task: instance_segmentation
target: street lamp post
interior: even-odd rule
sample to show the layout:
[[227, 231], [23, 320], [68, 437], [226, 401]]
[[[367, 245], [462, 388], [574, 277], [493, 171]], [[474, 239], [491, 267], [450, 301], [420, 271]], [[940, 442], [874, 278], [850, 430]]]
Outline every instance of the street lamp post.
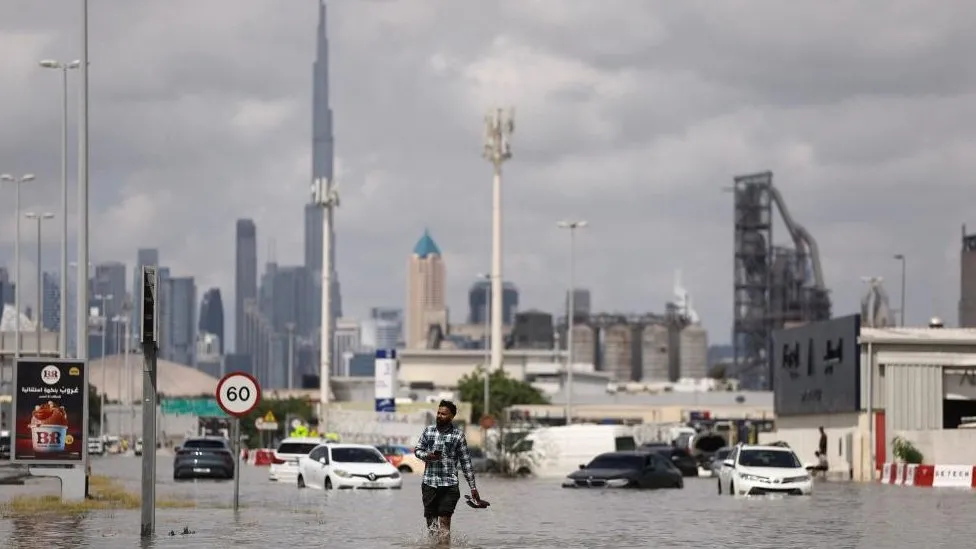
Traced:
[[99, 314], [99, 318], [101, 322], [101, 366], [102, 372], [101, 379], [101, 383], [99, 387], [101, 416], [100, 417], [100, 433], [103, 441], [106, 434], [105, 426], [106, 416], [106, 412], [105, 408], [106, 402], [106, 369], [107, 363], [105, 359], [106, 355], [106, 333], [108, 325], [108, 318], [106, 315], [106, 303], [114, 298], [112, 294], [96, 294], [94, 299], [100, 302]]
[[21, 304], [20, 299], [22, 283], [20, 268], [20, 245], [21, 185], [34, 180], [35, 176], [32, 174], [27, 174], [17, 177], [7, 174], [1, 174], [0, 181], [12, 183], [16, 186], [15, 211], [16, 226], [15, 235], [15, 312], [15, 336], [16, 340], [15, 349], [15, 356], [19, 358], [21, 347], [21, 328], [20, 324], [21, 310]]
[[43, 287], [42, 254], [42, 239], [41, 224], [43, 220], [51, 219], [55, 216], [51, 213], [37, 213], [29, 212], [24, 215], [28, 219], [36, 221], [37, 225], [37, 300], [34, 317], [36, 338], [36, 351], [39, 358], [41, 354], [42, 323], [43, 317]]
[[906, 264], [907, 262], [905, 254], [895, 254], [894, 259], [901, 262], [901, 281], [900, 312], [900, 322], [901, 328], [905, 326], [906, 289]]
[[42, 60], [39, 66], [50, 69], [59, 69], [62, 74], [62, 94], [61, 169], [62, 200], [61, 207], [61, 256], [59, 310], [59, 352], [61, 357], [67, 357], [67, 335], [66, 322], [68, 283], [67, 273], [68, 263], [68, 256], [67, 252], [68, 240], [68, 161], [67, 153], [68, 147], [68, 84], [67, 75], [69, 70], [77, 69], [80, 65], [79, 59], [67, 63], [54, 60]]
[[490, 415], [490, 368], [490, 347], [489, 343], [490, 339], [490, 316], [491, 274], [479, 273], [477, 278], [489, 282], [485, 285], [484, 328], [484, 346], [485, 354], [484, 361], [483, 416]]
[[573, 376], [573, 351], [574, 339], [573, 334], [575, 306], [575, 246], [576, 230], [588, 227], [588, 222], [583, 220], [575, 221], [561, 221], [557, 223], [558, 228], [570, 230], [569, 277], [569, 290], [567, 308], [567, 332], [566, 379], [566, 398], [565, 413], [567, 425], [572, 424]]
[[500, 109], [495, 109], [485, 116], [485, 139], [483, 155], [494, 167], [492, 191], [492, 239], [491, 262], [491, 363], [489, 372], [502, 369], [503, 356], [502, 321], [502, 204], [501, 186], [502, 182], [502, 164], [512, 157], [510, 142], [511, 136], [514, 131], [514, 113], [511, 108], [506, 114]]

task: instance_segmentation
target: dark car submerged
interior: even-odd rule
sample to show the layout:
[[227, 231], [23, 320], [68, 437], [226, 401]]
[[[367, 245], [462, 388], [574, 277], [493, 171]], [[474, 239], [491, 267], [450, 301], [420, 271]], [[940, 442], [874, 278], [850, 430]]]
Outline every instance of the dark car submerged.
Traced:
[[624, 451], [600, 454], [588, 464], [580, 466], [580, 470], [571, 473], [563, 483], [564, 488], [588, 488], [592, 487], [607, 488], [642, 488], [646, 489], [669, 488], [683, 488], [683, 478], [681, 472], [671, 464], [669, 460], [656, 453], [636, 451]]

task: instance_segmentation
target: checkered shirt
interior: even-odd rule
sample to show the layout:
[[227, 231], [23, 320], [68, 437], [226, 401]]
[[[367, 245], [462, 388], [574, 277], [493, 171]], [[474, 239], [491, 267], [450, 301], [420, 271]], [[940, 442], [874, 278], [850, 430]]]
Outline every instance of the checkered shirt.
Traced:
[[435, 462], [426, 462], [422, 483], [434, 487], [446, 487], [460, 484], [456, 469], [460, 468], [471, 490], [476, 489], [475, 480], [470, 454], [464, 433], [462, 429], [452, 424], [447, 431], [441, 432], [435, 425], [427, 426], [420, 436], [415, 449], [415, 454], [420, 460], [425, 460], [429, 453], [433, 452], [436, 444], [443, 444], [442, 459]]

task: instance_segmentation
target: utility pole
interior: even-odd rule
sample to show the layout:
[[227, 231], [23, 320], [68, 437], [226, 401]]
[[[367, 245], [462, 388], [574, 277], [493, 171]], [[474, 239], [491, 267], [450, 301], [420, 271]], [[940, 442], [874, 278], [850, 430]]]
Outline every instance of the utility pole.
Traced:
[[322, 265], [322, 294], [320, 320], [320, 393], [319, 432], [325, 432], [329, 429], [327, 418], [330, 399], [333, 337], [332, 298], [332, 271], [334, 267], [332, 263], [333, 218], [335, 209], [339, 206], [339, 195], [331, 180], [324, 178], [317, 178], [312, 185], [312, 202], [323, 210]]
[[157, 308], [158, 302], [158, 274], [156, 266], [144, 266], [142, 270], [142, 316], [140, 326], [140, 338], [142, 343], [144, 358], [143, 380], [142, 427], [143, 435], [141, 509], [141, 523], [140, 534], [142, 538], [150, 538], [154, 535], [155, 519], [155, 501], [156, 459], [157, 444], [156, 440], [157, 372], [158, 332]]
[[574, 317], [575, 311], [575, 230], [584, 228], [589, 225], [587, 221], [579, 220], [577, 221], [562, 221], [556, 224], [559, 228], [569, 230], [570, 236], [569, 275], [569, 292], [567, 302], [567, 344], [566, 367], [566, 397], [565, 414], [567, 425], [572, 424], [573, 383], [574, 379], [573, 374]]
[[502, 317], [503, 313], [502, 242], [502, 164], [512, 157], [510, 142], [511, 136], [514, 131], [514, 110], [510, 109], [506, 114], [502, 109], [495, 109], [485, 116], [485, 139], [483, 155], [493, 166], [492, 207], [491, 297], [491, 364], [486, 374], [502, 369], [503, 357]]

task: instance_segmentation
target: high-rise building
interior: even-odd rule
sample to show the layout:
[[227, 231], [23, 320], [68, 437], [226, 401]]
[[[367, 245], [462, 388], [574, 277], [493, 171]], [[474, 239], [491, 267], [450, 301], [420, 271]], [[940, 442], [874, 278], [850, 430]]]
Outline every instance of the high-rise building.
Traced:
[[[220, 289], [218, 288], [210, 288], [204, 293], [200, 307], [198, 329], [201, 334], [208, 334], [216, 337], [216, 344], [218, 355], [224, 355], [224, 311]], [[207, 346], [213, 346], [213, 340], [207, 338]]]
[[[333, 119], [329, 95], [329, 47], [327, 35], [327, 10], [324, 0], [320, 0], [318, 24], [316, 34], [316, 58], [313, 64], [312, 147], [312, 178], [334, 180], [334, 148]], [[304, 211], [304, 263], [313, 281], [308, 291], [308, 299], [311, 309], [311, 317], [314, 321], [308, 332], [318, 331], [321, 323], [321, 291], [323, 260], [322, 254], [323, 234], [323, 210], [314, 204], [306, 204]], [[332, 318], [337, 320], [342, 314], [342, 298], [335, 255], [336, 244], [334, 233], [330, 248], [332, 269], [331, 278]]]
[[337, 320], [334, 336], [334, 343], [335, 357], [332, 363], [332, 375], [345, 377], [349, 376], [349, 361], [351, 357], [361, 350], [361, 327], [359, 320], [341, 318]]
[[5, 305], [15, 306], [15, 283], [11, 281], [9, 271], [4, 267], [0, 267], [0, 310], [4, 304]]
[[424, 234], [418, 241], [410, 257], [408, 266], [407, 337], [407, 348], [421, 348], [425, 347], [431, 329], [436, 326], [446, 335], [448, 323], [445, 289], [446, 281], [446, 271], [440, 250], [426, 229]]
[[122, 312], [127, 294], [126, 265], [120, 262], [114, 261], [95, 265], [94, 282], [93, 290], [95, 296], [105, 296], [105, 313], [110, 320]]
[[166, 280], [166, 288], [167, 298], [164, 304], [163, 313], [163, 318], [166, 327], [163, 351], [163, 358], [179, 364], [191, 366], [195, 365], [196, 335], [196, 285], [193, 277], [171, 277]]
[[[469, 290], [469, 305], [468, 324], [483, 324], [490, 319], [491, 299], [491, 283], [487, 280], [479, 280], [474, 283]], [[519, 294], [517, 287], [512, 283], [504, 281], [502, 302], [503, 314], [503, 325], [512, 325], [516, 314], [518, 312]]]
[[[584, 320], [591, 315], [591, 295], [589, 289], [581, 288], [577, 288], [573, 290], [573, 296], [574, 320]], [[564, 311], [569, 312], [569, 290], [566, 293], [566, 302], [564, 307]]]
[[61, 318], [60, 305], [60, 284], [58, 273], [44, 272], [42, 279], [42, 299], [43, 303], [42, 314], [42, 325], [44, 330], [53, 332], [60, 330], [60, 322]]
[[254, 221], [250, 219], [238, 219], [236, 225], [235, 295], [235, 349], [240, 353], [244, 348], [242, 343], [245, 339], [245, 300], [257, 298], [257, 248], [256, 227]]

